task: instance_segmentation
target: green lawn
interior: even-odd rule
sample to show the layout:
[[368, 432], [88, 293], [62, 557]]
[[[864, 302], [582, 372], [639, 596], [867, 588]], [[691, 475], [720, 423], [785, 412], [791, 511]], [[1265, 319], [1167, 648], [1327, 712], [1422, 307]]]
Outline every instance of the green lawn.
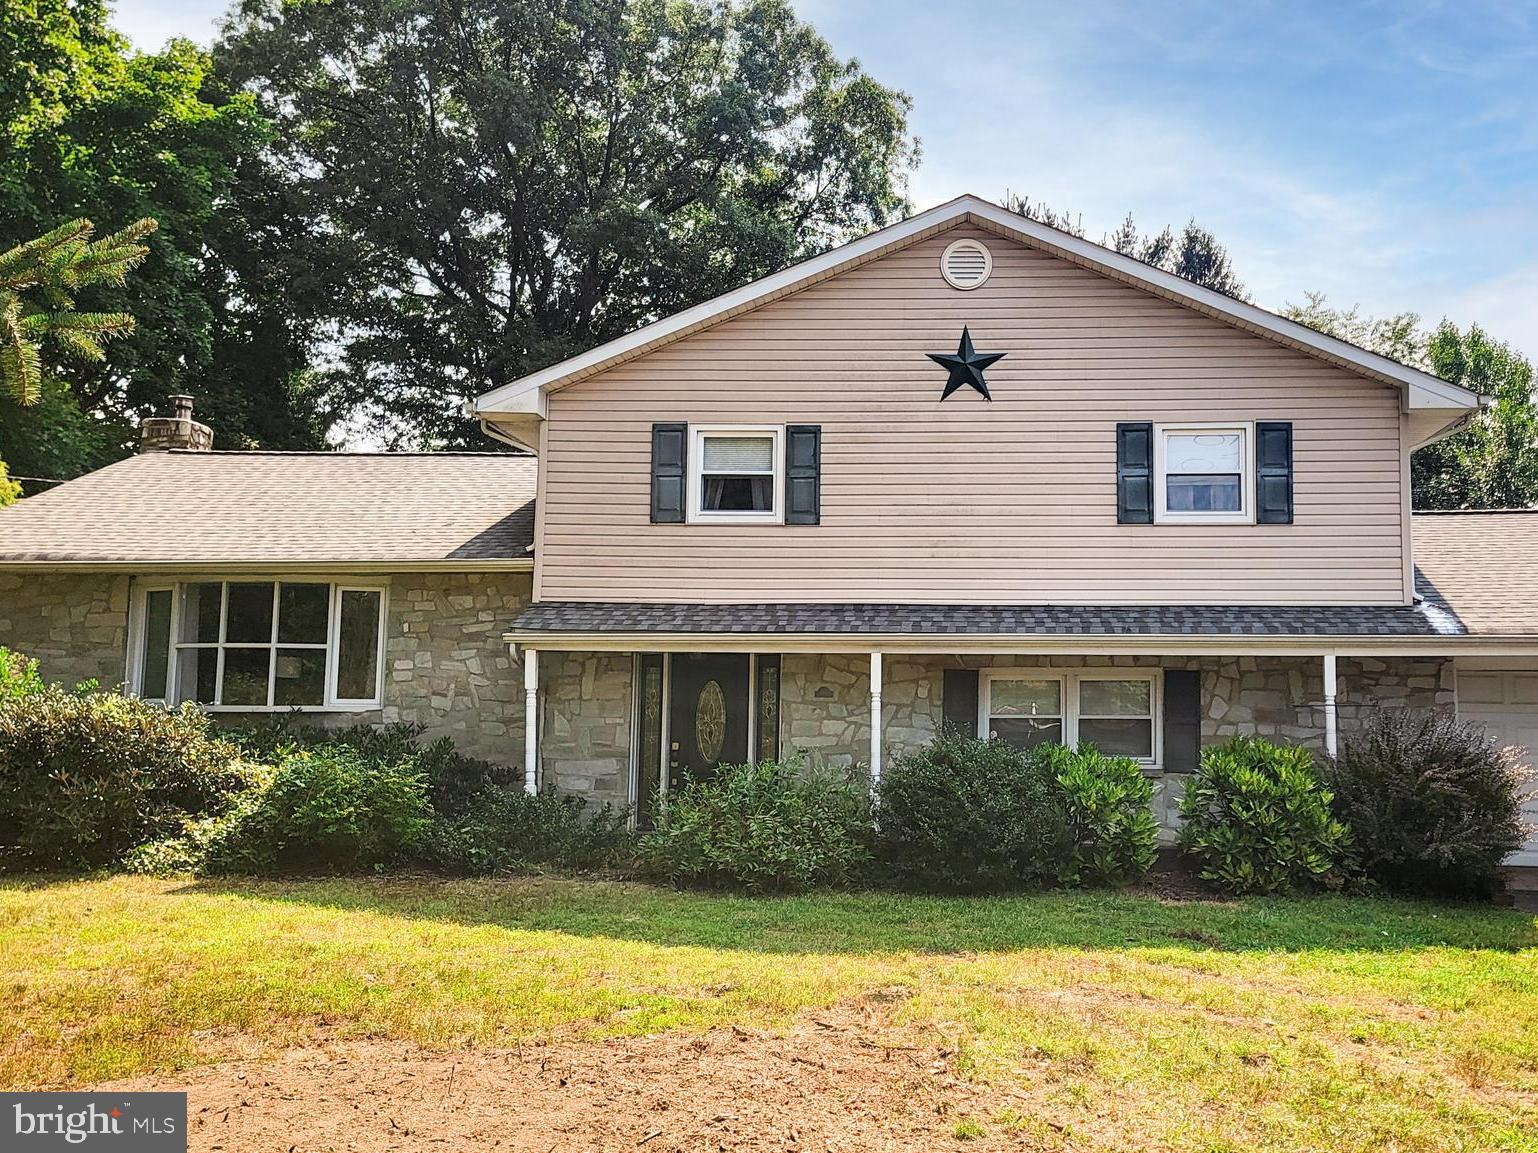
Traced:
[[302, 1039], [321, 1022], [346, 1035], [406, 1038], [433, 1046], [502, 1045], [537, 1036], [594, 1037], [723, 1026], [780, 1029], [802, 1014], [881, 989], [898, 1000], [897, 1028], [942, 1033], [960, 1053], [963, 1074], [1005, 1092], [1025, 1086], [1054, 1131], [1095, 1133], [1072, 1147], [1206, 1149], [1538, 1149], [1538, 929], [1531, 915], [1495, 909], [1342, 898], [1181, 903], [1145, 894], [1058, 893], [1011, 899], [937, 899], [864, 893], [775, 900], [681, 894], [638, 885], [550, 880], [459, 882], [418, 879], [195, 883], [118, 878], [88, 881], [13, 880], [0, 886], [0, 1085], [62, 1087], [209, 1061], [232, 1036], [276, 1046]]

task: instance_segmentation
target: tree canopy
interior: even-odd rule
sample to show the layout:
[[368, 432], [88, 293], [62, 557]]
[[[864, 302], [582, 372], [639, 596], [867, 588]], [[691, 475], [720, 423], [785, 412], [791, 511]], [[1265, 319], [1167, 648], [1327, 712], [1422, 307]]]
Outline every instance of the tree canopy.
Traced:
[[1287, 304], [1284, 315], [1323, 332], [1429, 372], [1492, 399], [1491, 406], [1476, 416], [1468, 428], [1414, 453], [1411, 460], [1413, 506], [1420, 509], [1475, 509], [1532, 507], [1538, 504], [1538, 413], [1533, 394], [1532, 364], [1507, 344], [1493, 339], [1476, 324], [1462, 330], [1445, 318], [1432, 332], [1422, 329], [1419, 316], [1408, 312], [1382, 319], [1363, 318], [1358, 308], [1333, 309], [1322, 294], [1308, 293], [1302, 305]]
[[742, 0], [738, 3], [589, 0], [558, 6], [527, 0], [360, 0], [344, 4], [281, 4], [273, 0], [243, 0], [216, 51], [223, 74], [253, 96], [274, 127], [272, 163], [297, 211], [289, 241], [310, 267], [328, 270], [295, 301], [336, 335], [324, 380], [337, 411], [372, 413], [370, 424], [397, 442], [453, 443], [467, 435], [462, 400], [746, 282], [905, 212], [905, 174], [917, 150], [907, 128], [908, 99], [842, 59], [781, 0]]
[[[1245, 287], [1234, 271], [1229, 253], [1210, 231], [1190, 219], [1177, 235], [1169, 225], [1156, 234], [1142, 234], [1130, 211], [1115, 232], [1102, 237], [1100, 244], [1147, 264], [1237, 299], [1247, 299]], [[1029, 198], [1006, 193], [1005, 207], [1028, 218], [1080, 237], [1086, 236], [1081, 216], [1056, 210], [1040, 202], [1031, 202]]]
[[135, 330], [115, 342], [110, 357], [58, 363], [59, 387], [43, 389], [51, 427], [72, 429], [67, 436], [38, 438], [28, 435], [30, 411], [0, 400], [0, 431], [4, 451], [18, 472], [67, 478], [121, 454], [132, 444], [133, 423], [174, 391], [198, 394], [201, 413], [227, 445], [258, 442], [278, 447], [308, 447], [319, 439], [307, 407], [292, 396], [312, 336], [285, 312], [282, 279], [248, 241], [262, 225], [264, 173], [257, 163], [268, 133], [251, 97], [222, 91], [212, 75], [210, 56], [187, 41], [174, 41], [159, 53], [136, 53], [111, 26], [103, 0], [13, 0], [0, 11], [0, 250], [30, 240], [84, 216], [109, 233], [146, 217], [161, 223], [130, 286], [101, 282], [79, 293], [82, 312], [134, 315]]

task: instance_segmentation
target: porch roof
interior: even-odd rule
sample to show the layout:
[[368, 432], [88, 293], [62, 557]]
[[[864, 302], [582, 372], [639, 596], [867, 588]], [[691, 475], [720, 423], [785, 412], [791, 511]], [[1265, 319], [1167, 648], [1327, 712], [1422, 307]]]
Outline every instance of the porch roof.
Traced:
[[1357, 637], [1432, 638], [1467, 634], [1457, 617], [1440, 606], [1333, 606], [1117, 605], [1107, 606], [1029, 605], [1015, 606], [849, 603], [782, 603], [720, 604], [552, 601], [533, 604], [511, 623], [509, 636], [529, 640], [566, 634], [776, 635], [1051, 636]]

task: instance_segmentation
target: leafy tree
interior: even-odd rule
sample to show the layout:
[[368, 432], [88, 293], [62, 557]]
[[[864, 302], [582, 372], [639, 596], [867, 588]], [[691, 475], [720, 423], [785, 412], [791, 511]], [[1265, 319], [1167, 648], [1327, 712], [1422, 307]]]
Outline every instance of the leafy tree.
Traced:
[[[267, 131], [250, 97], [223, 92], [211, 77], [209, 56], [187, 41], [173, 41], [160, 53], [138, 53], [111, 27], [103, 0], [13, 0], [0, 6], [0, 230], [0, 248], [23, 242], [83, 216], [108, 227], [147, 217], [160, 221], [144, 263], [127, 287], [104, 282], [81, 292], [82, 311], [133, 314], [137, 329], [116, 342], [110, 360], [61, 362], [57, 373], [67, 388], [47, 397], [55, 427], [72, 426], [93, 436], [57, 438], [45, 452], [15, 441], [32, 431], [14, 404], [0, 404], [0, 423], [12, 461], [31, 455], [50, 458], [43, 475], [68, 477], [100, 463], [97, 441], [107, 441], [108, 458], [128, 452], [134, 423], [172, 391], [192, 392], [223, 443], [259, 442], [276, 447], [308, 447], [319, 438], [293, 393], [311, 339], [299, 320], [291, 316], [275, 277], [247, 275], [255, 261], [241, 244], [265, 228], [267, 170], [256, 163]], [[90, 452], [70, 457], [70, 446], [88, 441]]]
[[1429, 370], [1427, 358], [1427, 337], [1420, 325], [1420, 316], [1411, 311], [1384, 318], [1369, 318], [1361, 315], [1359, 306], [1343, 309], [1331, 307], [1325, 294], [1307, 291], [1303, 305], [1285, 304], [1280, 315], [1326, 334], [1414, 367]]
[[337, 5], [242, 0], [216, 52], [222, 76], [253, 95], [276, 129], [271, 161], [296, 209], [287, 238], [311, 267], [333, 270], [299, 298], [337, 332], [326, 401], [339, 411], [374, 411], [385, 434], [398, 442], [451, 443], [470, 434], [457, 402], [722, 292], [903, 213], [905, 172], [917, 149], [907, 130], [908, 99], [836, 55], [784, 0], [579, 0], [563, 6], [528, 0], [363, 0]]
[[[1234, 271], [1229, 253], [1211, 232], [1190, 220], [1178, 235], [1167, 225], [1159, 234], [1144, 235], [1139, 230], [1130, 212], [1115, 232], [1101, 238], [1101, 245], [1202, 286], [1239, 299], [1247, 299], [1245, 287]], [[1004, 206], [1018, 214], [1081, 238], [1086, 235], [1081, 217], [1011, 194], [1006, 194]]]
[[1538, 506], [1538, 414], [1533, 397], [1533, 369], [1530, 362], [1506, 343], [1494, 341], [1476, 324], [1462, 331], [1445, 319], [1428, 341], [1427, 354], [1431, 370], [1444, 379], [1493, 399], [1465, 430], [1417, 452], [1412, 458], [1412, 481], [1416, 507], [1435, 509], [1470, 508], [1516, 508]]
[[1330, 307], [1324, 295], [1310, 292], [1302, 305], [1287, 304], [1282, 314], [1333, 336], [1429, 372], [1492, 399], [1492, 405], [1476, 416], [1468, 428], [1416, 452], [1412, 457], [1412, 497], [1417, 509], [1468, 509], [1538, 506], [1538, 412], [1533, 393], [1532, 363], [1505, 343], [1494, 341], [1476, 324], [1463, 331], [1445, 318], [1433, 333], [1423, 331], [1418, 315], [1409, 312], [1382, 319], [1364, 318], [1354, 305], [1349, 311]]

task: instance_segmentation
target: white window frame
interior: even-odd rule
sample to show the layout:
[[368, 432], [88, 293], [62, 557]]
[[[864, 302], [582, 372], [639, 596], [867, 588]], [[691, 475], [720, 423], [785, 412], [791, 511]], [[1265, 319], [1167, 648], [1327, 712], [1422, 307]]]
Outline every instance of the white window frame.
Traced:
[[[127, 655], [127, 688], [132, 694], [139, 695], [142, 687], [142, 657], [147, 640], [147, 594], [169, 590], [172, 595], [171, 642], [168, 658], [167, 694], [162, 703], [173, 704], [180, 695], [181, 653], [192, 648], [216, 651], [216, 699], [214, 703], [195, 702], [202, 711], [216, 713], [362, 712], [382, 708], [386, 669], [385, 639], [389, 612], [388, 584], [337, 580], [315, 575], [242, 575], [201, 577], [175, 582], [155, 582], [136, 587], [131, 602]], [[326, 656], [323, 703], [306, 705], [272, 704], [251, 705], [222, 703], [223, 675], [226, 648], [254, 648], [270, 652], [280, 649], [324, 650]], [[340, 620], [342, 592], [374, 592], [380, 595], [375, 675], [376, 695], [368, 699], [347, 699], [336, 696], [339, 665]], [[323, 584], [329, 588], [326, 641], [318, 643], [278, 643], [278, 609], [282, 584]], [[272, 630], [268, 642], [228, 645], [225, 640], [229, 584], [274, 583], [274, 606]], [[218, 640], [208, 642], [180, 642], [185, 590], [196, 584], [216, 584], [220, 590], [220, 624]], [[276, 661], [269, 661], [267, 698], [272, 700]]]
[[[1154, 425], [1154, 522], [1169, 524], [1255, 524], [1254, 494], [1255, 488], [1254, 422], [1199, 422]], [[1170, 435], [1236, 433], [1241, 437], [1240, 509], [1236, 512], [1172, 512], [1167, 509], [1166, 463], [1166, 441]]]
[[999, 680], [1057, 680], [1061, 685], [1063, 743], [1072, 749], [1079, 744], [1080, 686], [1085, 681], [1103, 680], [1120, 681], [1144, 680], [1150, 683], [1151, 723], [1151, 756], [1132, 758], [1145, 768], [1158, 769], [1162, 764], [1163, 670], [1158, 668], [1126, 668], [1108, 667], [1077, 670], [1052, 667], [1019, 665], [980, 670], [979, 678], [977, 736], [986, 740], [990, 732], [992, 683]]
[[[385, 652], [388, 590], [384, 585], [334, 582], [331, 588], [331, 603], [329, 611], [327, 651], [326, 698], [328, 706], [339, 709], [365, 709], [381, 707], [385, 674]], [[372, 698], [343, 698], [337, 693], [340, 670], [341, 613], [343, 594], [350, 592], [371, 592], [379, 595], [376, 648], [376, 695]]]
[[170, 633], [167, 657], [166, 684], [167, 693], [165, 697], [144, 698], [162, 704], [169, 704], [175, 699], [175, 675], [177, 664], [176, 638], [179, 632], [181, 596], [177, 584], [173, 582], [160, 582], [135, 586], [130, 603], [128, 642], [126, 657], [126, 682], [132, 695], [142, 696], [143, 672], [142, 664], [147, 645], [148, 597], [151, 593], [169, 592], [171, 599]]
[[[689, 427], [688, 480], [688, 521], [692, 523], [713, 524], [783, 524], [785, 500], [784, 425], [693, 425]], [[712, 436], [768, 437], [772, 439], [773, 507], [768, 511], [718, 511], [703, 509], [703, 474], [704, 441]]]

